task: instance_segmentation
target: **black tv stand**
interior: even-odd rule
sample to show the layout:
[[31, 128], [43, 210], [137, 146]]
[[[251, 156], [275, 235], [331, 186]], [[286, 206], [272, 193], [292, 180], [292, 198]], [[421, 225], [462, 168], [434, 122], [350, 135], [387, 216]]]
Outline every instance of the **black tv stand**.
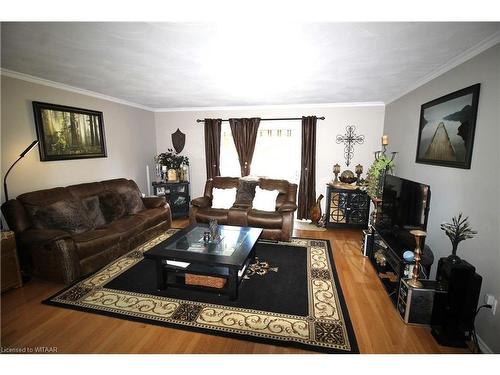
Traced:
[[[390, 242], [383, 239], [377, 230], [372, 228], [373, 232], [372, 241], [371, 252], [367, 254], [381, 282], [395, 307], [399, 293], [400, 283], [400, 279], [411, 277], [411, 273], [414, 263], [407, 263], [403, 258], [404, 249], [393, 241]], [[431, 249], [425, 245], [422, 255], [420, 274], [420, 279], [428, 279], [434, 259]]]

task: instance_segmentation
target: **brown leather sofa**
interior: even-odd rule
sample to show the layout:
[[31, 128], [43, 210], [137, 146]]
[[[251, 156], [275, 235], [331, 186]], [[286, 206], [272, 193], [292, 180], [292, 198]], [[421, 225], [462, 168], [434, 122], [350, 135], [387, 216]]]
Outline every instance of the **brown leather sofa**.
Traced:
[[23, 194], [3, 204], [2, 211], [9, 226], [15, 233], [22, 265], [25, 271], [41, 278], [58, 282], [69, 283], [104, 266], [108, 263], [171, 227], [171, 211], [164, 198], [156, 197], [143, 198], [135, 182], [126, 178], [103, 181], [37, 191]]
[[[261, 238], [273, 240], [289, 241], [293, 232], [294, 213], [297, 208], [296, 202], [297, 190], [297, 185], [284, 180], [260, 178], [253, 183], [264, 190], [278, 190], [275, 211], [261, 211], [252, 208], [253, 195], [248, 187], [253, 182], [244, 179], [229, 177], [216, 177], [206, 182], [204, 196], [192, 200], [192, 206], [190, 210], [190, 219], [191, 223], [201, 222], [205, 223], [212, 219], [216, 219], [219, 224], [264, 228]], [[212, 188], [226, 189], [237, 188], [236, 200], [230, 209], [212, 208]]]

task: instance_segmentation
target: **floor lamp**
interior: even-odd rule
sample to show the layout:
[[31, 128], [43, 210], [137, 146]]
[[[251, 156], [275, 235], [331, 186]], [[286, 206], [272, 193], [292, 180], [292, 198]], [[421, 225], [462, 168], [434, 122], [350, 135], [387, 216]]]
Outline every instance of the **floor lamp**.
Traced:
[[7, 201], [9, 200], [8, 195], [7, 184], [6, 182], [8, 174], [15, 165], [17, 163], [38, 144], [38, 140], [35, 140], [21, 153], [19, 157], [10, 167], [7, 171], [4, 178], [4, 188], [5, 200]]

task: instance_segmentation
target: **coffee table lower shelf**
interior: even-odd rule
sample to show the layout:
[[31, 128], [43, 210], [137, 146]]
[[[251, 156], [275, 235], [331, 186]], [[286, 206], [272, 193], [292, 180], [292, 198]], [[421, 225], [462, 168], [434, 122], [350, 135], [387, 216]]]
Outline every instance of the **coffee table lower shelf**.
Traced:
[[[249, 257], [241, 269], [236, 269], [235, 267], [221, 266], [211, 266], [193, 263], [186, 267], [179, 267], [165, 264], [165, 260], [161, 262], [157, 260], [157, 267], [162, 268], [157, 270], [157, 279], [158, 289], [161, 290], [171, 287], [200, 290], [214, 292], [220, 294], [227, 294], [232, 301], [238, 298], [238, 288], [244, 277], [245, 272], [253, 257]], [[206, 285], [193, 285], [186, 282], [186, 274], [196, 276], [205, 276], [224, 279], [224, 286], [220, 288]]]

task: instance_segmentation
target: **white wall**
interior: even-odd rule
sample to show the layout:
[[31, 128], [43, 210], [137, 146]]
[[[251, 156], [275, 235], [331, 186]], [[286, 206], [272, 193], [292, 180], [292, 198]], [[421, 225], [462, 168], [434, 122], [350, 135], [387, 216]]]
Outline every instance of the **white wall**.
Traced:
[[[37, 138], [33, 116], [32, 101], [39, 101], [103, 111], [108, 158], [103, 158], [41, 162], [37, 148], [33, 149], [29, 154], [18, 163], [8, 176], [9, 197], [14, 198], [21, 193], [48, 188], [120, 177], [130, 178], [136, 181], [142, 191], [146, 193], [146, 165], [154, 166], [153, 158], [156, 150], [154, 120], [154, 116], [151, 112], [96, 98], [1, 75], [1, 168], [3, 177], [9, 167], [29, 144]], [[3, 186], [2, 188], [2, 202], [4, 201]]]
[[[464, 241], [459, 246], [458, 255], [472, 264], [483, 277], [482, 291], [480, 300], [482, 304], [484, 293], [492, 293], [500, 300], [500, 205], [499, 201], [500, 185], [500, 112], [500, 45], [497, 45], [413, 91], [387, 106], [384, 132], [389, 135], [394, 149], [400, 151], [396, 160], [396, 175], [431, 185], [431, 200], [427, 243], [432, 247], [436, 260], [451, 253], [451, 243], [440, 228], [440, 224], [460, 212], [469, 216], [471, 226], [479, 231], [476, 238]], [[477, 83], [481, 83], [477, 121], [471, 168], [468, 170], [420, 164], [415, 163], [420, 107], [423, 103]], [[478, 334], [492, 350], [500, 354], [500, 305], [495, 317], [489, 310], [481, 311], [477, 320]]]
[[[172, 147], [171, 134], [179, 128], [186, 136], [186, 144], [182, 154], [189, 157], [191, 168], [191, 198], [202, 196], [206, 178], [203, 123], [196, 123], [196, 119], [212, 118], [247, 117], [275, 118], [280, 117], [299, 117], [306, 115], [326, 116], [324, 121], [318, 120], [317, 129], [316, 193], [325, 195], [327, 182], [333, 178], [332, 168], [336, 162], [342, 166], [342, 170], [346, 169], [343, 144], [336, 144], [335, 139], [337, 134], [345, 134], [346, 125], [355, 125], [357, 134], [365, 135], [365, 143], [354, 147], [354, 156], [349, 167], [353, 171], [356, 164], [363, 164], [365, 173], [373, 160], [373, 151], [380, 149], [380, 143], [384, 118], [384, 106], [337, 107], [319, 108], [302, 106], [297, 108], [277, 109], [261, 109], [206, 111], [192, 111], [164, 112], [155, 114], [156, 129], [157, 153], [163, 152]], [[300, 154], [300, 149], [296, 150]]]

